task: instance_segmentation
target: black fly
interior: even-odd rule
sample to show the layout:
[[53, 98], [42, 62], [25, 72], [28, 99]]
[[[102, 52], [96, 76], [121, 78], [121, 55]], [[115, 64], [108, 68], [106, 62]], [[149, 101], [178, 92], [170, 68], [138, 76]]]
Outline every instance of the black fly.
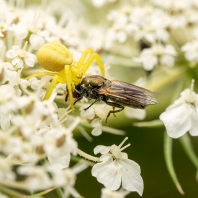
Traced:
[[[157, 100], [152, 96], [151, 95], [156, 93], [153, 92], [135, 85], [120, 81], [116, 80], [109, 80], [99, 75], [91, 75], [93, 76], [88, 76], [82, 79], [81, 83], [75, 87], [75, 89], [73, 93], [73, 97], [77, 99], [76, 100], [74, 104], [79, 101], [83, 98], [83, 96], [90, 100], [93, 99], [95, 100], [92, 104], [88, 106], [85, 110], [89, 109], [93, 104], [99, 101], [103, 101], [107, 104], [113, 107], [113, 110], [109, 111], [106, 118], [106, 122], [107, 124], [108, 117], [113, 113], [121, 112], [125, 107], [126, 106], [134, 108], [143, 109], [147, 107], [148, 105], [152, 105], [157, 104]], [[119, 108], [116, 111], [115, 108]]]

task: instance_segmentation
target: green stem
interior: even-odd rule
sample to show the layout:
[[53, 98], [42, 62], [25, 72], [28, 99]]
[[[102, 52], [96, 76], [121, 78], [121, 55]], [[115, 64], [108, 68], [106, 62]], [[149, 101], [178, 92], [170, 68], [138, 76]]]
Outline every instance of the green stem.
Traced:
[[100, 162], [100, 159], [96, 157], [90, 155], [84, 152], [79, 149], [77, 149], [77, 152], [78, 154], [86, 159], [96, 162]]
[[89, 166], [92, 166], [96, 164], [94, 163], [89, 161], [81, 158], [79, 158], [81, 157], [71, 156], [71, 161], [76, 162], [80, 162], [85, 164]]
[[158, 74], [155, 76], [149, 81], [147, 83], [145, 87], [146, 88], [153, 91], [158, 91], [178, 80], [183, 76], [186, 71], [186, 68], [182, 67], [183, 68], [179, 67], [180, 68], [173, 69], [169, 71], [160, 70]]
[[191, 144], [190, 139], [188, 134], [185, 135], [180, 138], [180, 140], [185, 151], [188, 156], [196, 168], [198, 169], [198, 156], [197, 158], [196, 154], [193, 149]]
[[59, 197], [60, 198], [64, 198], [63, 192], [62, 192], [61, 188], [56, 188], [56, 191]]
[[150, 128], [159, 127], [163, 126], [163, 122], [161, 120], [157, 119], [155, 120], [150, 121], [136, 122], [132, 123], [133, 126], [140, 127], [145, 127]]
[[25, 198], [33, 198], [42, 196], [50, 192], [56, 188], [57, 187], [53, 187], [49, 189], [38, 193], [33, 195], [26, 196]]
[[24, 198], [27, 196], [25, 195], [24, 195], [16, 191], [4, 186], [0, 185], [0, 191], [5, 193], [6, 194], [12, 196], [10, 197], [19, 198], [23, 198], [24, 196]]
[[184, 192], [179, 182], [174, 169], [172, 158], [172, 138], [170, 138], [167, 134], [166, 132], [165, 134], [164, 141], [165, 139], [164, 146], [164, 152], [166, 165], [169, 173], [173, 181], [176, 186], [176, 187], [181, 194], [184, 195]]
[[7, 186], [11, 188], [22, 189], [26, 189], [26, 184], [22, 182], [11, 181], [1, 180], [0, 179], [0, 184], [5, 185], [3, 186]]

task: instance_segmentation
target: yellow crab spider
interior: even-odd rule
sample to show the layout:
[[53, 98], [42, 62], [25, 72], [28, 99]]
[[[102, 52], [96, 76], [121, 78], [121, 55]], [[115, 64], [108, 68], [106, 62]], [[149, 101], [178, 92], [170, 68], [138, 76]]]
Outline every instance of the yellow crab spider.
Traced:
[[73, 112], [74, 111], [73, 98], [73, 92], [75, 88], [76, 85], [80, 84], [81, 81], [83, 76], [88, 69], [95, 59], [97, 63], [103, 76], [105, 75], [105, 72], [104, 67], [99, 55], [96, 53], [94, 53], [92, 49], [86, 49], [83, 53], [78, 63], [73, 60], [72, 54], [69, 51], [63, 44], [56, 42], [49, 42], [51, 43], [44, 44], [39, 50], [37, 54], [37, 58], [40, 65], [45, 69], [49, 71], [36, 73], [26, 78], [27, 79], [29, 79], [33, 77], [44, 76], [42, 75], [54, 76], [44, 98], [44, 100], [45, 100], [49, 99], [51, 95], [57, 84], [58, 83], [67, 84], [67, 88], [71, 106]]

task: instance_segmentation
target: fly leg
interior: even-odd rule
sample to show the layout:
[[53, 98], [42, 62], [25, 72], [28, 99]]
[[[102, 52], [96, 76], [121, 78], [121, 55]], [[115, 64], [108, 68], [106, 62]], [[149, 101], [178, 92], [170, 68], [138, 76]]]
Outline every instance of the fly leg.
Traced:
[[92, 99], [95, 99], [95, 101], [86, 108], [84, 110], [86, 111], [87, 110], [94, 104], [104, 98], [103, 97], [102, 95], [98, 95], [98, 88], [94, 88], [90, 91], [92, 92], [91, 95], [92, 96], [88, 96]]
[[[114, 117], [116, 117], [116, 118], [118, 117], [114, 114], [116, 113], [113, 113]], [[115, 107], [113, 107], [113, 111], [115, 111]]]
[[84, 96], [80, 97], [73, 103], [74, 105], [83, 98], [83, 97]]
[[83, 110], [85, 110], [85, 111], [89, 109], [92, 105], [101, 100], [102, 99], [98, 98], [96, 100]]
[[[105, 121], [108, 125], [107, 121], [110, 115], [113, 113], [116, 118], [115, 113], [116, 113], [120, 112], [124, 110], [124, 106], [121, 105], [116, 103], [111, 102], [107, 102], [106, 100], [106, 104], [112, 106], [113, 108], [113, 110], [109, 111], [105, 120]], [[115, 107], [120, 108], [117, 110], [115, 110]]]

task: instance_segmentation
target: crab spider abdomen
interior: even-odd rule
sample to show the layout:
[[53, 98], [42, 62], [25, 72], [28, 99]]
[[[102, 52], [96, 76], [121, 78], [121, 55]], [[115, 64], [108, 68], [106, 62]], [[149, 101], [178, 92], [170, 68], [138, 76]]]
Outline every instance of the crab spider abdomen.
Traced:
[[51, 42], [42, 46], [39, 50], [37, 54], [37, 58], [40, 65], [45, 69], [49, 71], [58, 72], [62, 70], [63, 70], [65, 65], [71, 65], [73, 61], [73, 58], [71, 54], [67, 48], [63, 45], [60, 43], [55, 42]]

